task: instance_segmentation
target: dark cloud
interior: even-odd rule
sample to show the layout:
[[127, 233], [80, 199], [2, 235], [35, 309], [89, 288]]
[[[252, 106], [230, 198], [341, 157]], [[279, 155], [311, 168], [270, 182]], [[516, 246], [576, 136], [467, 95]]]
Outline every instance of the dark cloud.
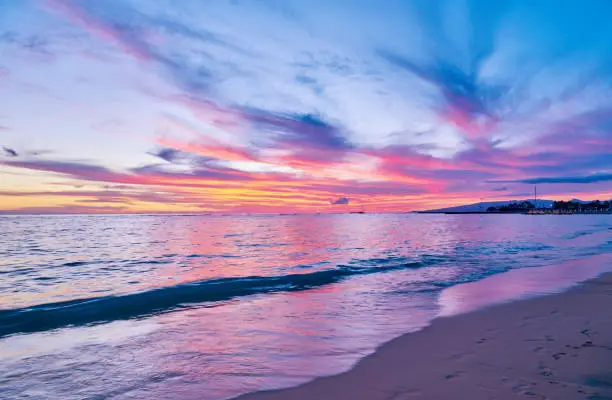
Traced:
[[5, 165], [15, 167], [41, 171], [54, 172], [72, 176], [76, 178], [94, 181], [105, 181], [123, 183], [130, 183], [121, 181], [129, 180], [129, 175], [114, 172], [104, 167], [88, 164], [76, 162], [54, 161], [6, 161], [0, 163]]
[[524, 179], [508, 180], [494, 180], [486, 181], [489, 183], [512, 183], [535, 184], [554, 184], [558, 183], [575, 184], [583, 184], [598, 183], [612, 181], [612, 174], [608, 173], [599, 173], [580, 176], [562, 176], [540, 177]]
[[184, 160], [185, 156], [185, 153], [179, 150], [174, 149], [170, 148], [161, 148], [148, 153], [153, 156], [161, 159], [170, 163], [175, 163]]
[[255, 125], [258, 129], [276, 133], [274, 147], [291, 151], [291, 155], [284, 160], [288, 165], [311, 164], [330, 164], [341, 161], [346, 154], [355, 148], [344, 135], [345, 131], [313, 114], [288, 114], [256, 109], [247, 109], [242, 112], [243, 117]]
[[577, 143], [575, 153], [563, 153], [559, 152], [549, 153], [539, 153], [528, 156], [511, 158], [510, 155], [506, 156], [506, 162], [509, 167], [515, 163], [515, 174], [519, 172], [521, 176], [579, 177], [580, 178], [593, 175], [592, 171], [608, 171], [612, 169], [612, 158], [609, 152], [581, 154]]
[[147, 153], [171, 164], [177, 164], [190, 165], [196, 167], [209, 167], [213, 161], [219, 161], [219, 158], [204, 156], [197, 154], [168, 147], [162, 147]]
[[0, 148], [6, 157], [15, 157], [19, 156], [19, 153], [15, 150], [14, 149], [2, 146], [0, 146]]
[[350, 199], [346, 197], [341, 197], [331, 202], [332, 205], [348, 205], [350, 201]]
[[327, 122], [318, 116], [310, 114], [285, 114], [256, 109], [244, 109], [243, 116], [260, 128], [277, 131], [287, 135], [279, 138], [282, 143], [296, 145], [301, 145], [305, 147], [344, 150], [352, 149], [352, 147], [343, 135], [341, 130]]
[[164, 165], [158, 164], [148, 165], [131, 169], [127, 173], [113, 171], [100, 166], [77, 162], [52, 161], [46, 160], [44, 161], [5, 161], [0, 164], [20, 168], [42, 171], [53, 172], [70, 176], [77, 179], [122, 184], [145, 185], [178, 186], [206, 187], [206, 183], [188, 183], [183, 180], [196, 178], [229, 181], [247, 181], [252, 179], [251, 175], [244, 172], [222, 167], [196, 168], [186, 172], [167, 171]]
[[[223, 105], [206, 98], [189, 94], [180, 98], [181, 103], [192, 109], [197, 114], [206, 114], [211, 116], [206, 119], [207, 123], [226, 129], [231, 130], [242, 124], [250, 125], [260, 131], [268, 132], [273, 134], [271, 139], [277, 147], [289, 148], [297, 150], [304, 149], [332, 150], [340, 153], [356, 148], [348, 140], [343, 128], [325, 120], [322, 116], [310, 113], [292, 113], [278, 112], [254, 107], [232, 106]], [[171, 119], [184, 124], [186, 123], [173, 116]], [[267, 141], [266, 146], [271, 145]]]
[[581, 176], [555, 177], [545, 177], [535, 178], [513, 181], [514, 182], [532, 184], [555, 183], [573, 183], [584, 184], [601, 182], [612, 181], [612, 174], [591, 174], [593, 175]]

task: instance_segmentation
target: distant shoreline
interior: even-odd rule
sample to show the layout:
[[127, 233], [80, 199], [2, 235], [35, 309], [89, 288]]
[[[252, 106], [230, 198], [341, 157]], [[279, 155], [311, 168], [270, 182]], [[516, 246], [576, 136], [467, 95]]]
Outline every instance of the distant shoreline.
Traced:
[[492, 214], [515, 215], [611, 215], [612, 212], [608, 211], [602, 211], [598, 212], [594, 211], [580, 212], [555, 212], [555, 210], [539, 210], [535, 212], [510, 212], [490, 211], [492, 212], [484, 211], [415, 211], [415, 213], [422, 214]]
[[524, 200], [494, 201], [467, 204], [456, 206], [433, 209], [415, 211], [419, 213], [467, 214], [524, 214], [549, 215], [597, 214], [612, 214], [612, 200], [601, 201], [597, 200], [585, 201], [577, 199], [573, 199], [568, 201], [561, 201], [545, 199], [526, 199]]

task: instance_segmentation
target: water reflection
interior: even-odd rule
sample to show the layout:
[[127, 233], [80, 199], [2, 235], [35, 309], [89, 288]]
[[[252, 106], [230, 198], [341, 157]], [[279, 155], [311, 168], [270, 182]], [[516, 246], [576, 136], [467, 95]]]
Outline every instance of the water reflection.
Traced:
[[[349, 368], [358, 358], [373, 351], [377, 345], [400, 334], [423, 327], [439, 314], [447, 315], [536, 291], [554, 290], [598, 272], [604, 261], [562, 263], [570, 259], [612, 252], [610, 221], [604, 216], [557, 217], [445, 215], [364, 215], [193, 217], [159, 216], [27, 217], [0, 220], [8, 235], [1, 236], [0, 243], [6, 250], [0, 262], [0, 307], [5, 310], [62, 300], [142, 292], [161, 287], [222, 277], [277, 276], [333, 270], [348, 266], [357, 272], [339, 281], [315, 282], [305, 291], [283, 291], [283, 287], [253, 295], [199, 304], [181, 304], [182, 308], [94, 326], [72, 327], [0, 339], [0, 391], [9, 398], [28, 397], [77, 399], [98, 396], [137, 399], [162, 398], [168, 393], [187, 399], [220, 399], [249, 391], [297, 384], [317, 376], [335, 373]], [[561, 264], [553, 270], [534, 268], [552, 264]], [[367, 274], [359, 274], [360, 268], [369, 268]], [[384, 274], [371, 268], [388, 268]], [[505, 275], [495, 274], [519, 267]]]

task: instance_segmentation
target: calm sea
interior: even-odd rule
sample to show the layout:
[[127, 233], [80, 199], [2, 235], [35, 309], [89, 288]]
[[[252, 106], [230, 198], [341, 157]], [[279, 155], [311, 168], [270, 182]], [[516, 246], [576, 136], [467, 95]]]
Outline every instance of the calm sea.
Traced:
[[[465, 311], [470, 306], [452, 293], [469, 293], [479, 306], [530, 292], [549, 291], [564, 281], [585, 279], [612, 266], [603, 265], [585, 269], [588, 261], [562, 269], [533, 268], [541, 272], [518, 279], [506, 271], [561, 264], [565, 261], [612, 253], [612, 217], [604, 215], [554, 216], [495, 215], [340, 214], [334, 215], [206, 216], [0, 216], [0, 399], [226, 399], [246, 392], [295, 385], [319, 376], [342, 372], [387, 340], [428, 325], [436, 316]], [[470, 288], [475, 281], [486, 282], [486, 290]]]

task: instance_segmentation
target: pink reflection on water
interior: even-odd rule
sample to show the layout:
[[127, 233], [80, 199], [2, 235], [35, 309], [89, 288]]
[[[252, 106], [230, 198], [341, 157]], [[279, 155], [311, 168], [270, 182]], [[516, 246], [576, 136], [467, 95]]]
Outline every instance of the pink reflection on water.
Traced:
[[[302, 273], [329, 268], [355, 260], [364, 260], [383, 257], [390, 254], [398, 256], [425, 253], [438, 254], [447, 250], [457, 239], [458, 232], [454, 220], [442, 219], [435, 225], [425, 224], [411, 216], [406, 216], [406, 221], [387, 215], [367, 215], [359, 216], [341, 214], [337, 215], [305, 216], [301, 215], [281, 216], [247, 216], [168, 219], [165, 229], [151, 230], [151, 255], [158, 254], [162, 251], [173, 256], [173, 262], [158, 267], [154, 276], [148, 282], [151, 288], [166, 285], [168, 278], [176, 283], [182, 283], [224, 277], [284, 275], [288, 268], [291, 273]], [[157, 243], [163, 243], [163, 250]]]
[[[245, 392], [295, 385], [319, 376], [346, 370], [360, 357], [374, 351], [374, 344], [391, 339], [401, 333], [422, 327], [434, 316], [434, 310], [426, 306], [427, 299], [403, 295], [396, 304], [383, 304], [379, 293], [363, 290], [379, 278], [375, 276], [363, 276], [353, 281], [330, 285], [305, 292], [280, 293], [227, 302], [218, 307], [196, 309], [160, 316], [157, 320], [159, 329], [146, 338], [146, 354], [138, 354], [155, 365], [157, 371], [178, 375], [176, 388], [189, 398], [194, 398], [195, 392], [204, 399], [226, 398]], [[163, 389], [148, 388], [148, 393], [163, 396]], [[366, 313], [369, 318], [355, 318]]]

